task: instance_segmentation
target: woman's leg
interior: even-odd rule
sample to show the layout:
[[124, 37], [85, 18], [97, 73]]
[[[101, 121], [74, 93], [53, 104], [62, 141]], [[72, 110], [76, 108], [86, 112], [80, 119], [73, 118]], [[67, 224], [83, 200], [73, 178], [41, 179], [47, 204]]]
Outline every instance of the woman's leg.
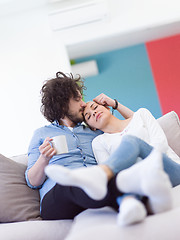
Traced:
[[147, 143], [140, 139], [134, 136], [130, 135], [125, 135], [122, 139], [121, 143], [117, 149], [111, 154], [106, 162], [104, 162], [104, 165], [108, 166], [112, 171], [115, 175], [116, 174], [121, 171], [130, 167], [136, 163], [138, 158], [139, 157], [143, 159], [147, 157], [150, 153], [152, 151], [153, 147], [147, 144]]
[[168, 175], [172, 184], [173, 188], [174, 187], [180, 184], [180, 164], [179, 164], [172, 160], [165, 154], [163, 154], [163, 160], [164, 170]]
[[129, 168], [119, 172], [116, 179], [117, 186], [121, 192], [122, 191], [126, 193], [133, 192], [138, 194], [147, 196], [149, 200], [149, 205], [152, 213], [158, 213], [166, 211], [172, 208], [172, 192], [171, 190], [172, 186], [168, 174], [164, 171], [163, 167], [162, 154], [158, 151], [154, 149], [144, 160], [139, 162], [135, 164]]
[[[144, 141], [134, 136], [128, 135], [127, 135], [122, 138], [122, 142], [118, 148], [109, 158], [104, 164], [110, 168], [114, 174], [115, 174], [131, 166], [136, 163], [138, 157], [144, 159], [149, 155], [153, 148], [153, 147], [148, 144]], [[178, 185], [179, 183], [180, 185], [180, 164], [177, 163], [172, 160], [165, 154], [164, 153], [162, 157], [163, 163], [164, 171], [168, 174], [173, 187]]]

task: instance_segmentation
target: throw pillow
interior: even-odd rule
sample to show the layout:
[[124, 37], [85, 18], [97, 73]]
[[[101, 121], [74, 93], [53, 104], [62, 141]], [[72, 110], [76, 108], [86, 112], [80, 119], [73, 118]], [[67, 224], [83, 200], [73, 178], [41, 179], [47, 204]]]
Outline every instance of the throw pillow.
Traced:
[[31, 189], [27, 186], [24, 173], [25, 173], [26, 167], [25, 165], [18, 163], [0, 154], [0, 222], [6, 223], [8, 222], [12, 222], [32, 220], [36, 220], [40, 219], [40, 204], [39, 191]]

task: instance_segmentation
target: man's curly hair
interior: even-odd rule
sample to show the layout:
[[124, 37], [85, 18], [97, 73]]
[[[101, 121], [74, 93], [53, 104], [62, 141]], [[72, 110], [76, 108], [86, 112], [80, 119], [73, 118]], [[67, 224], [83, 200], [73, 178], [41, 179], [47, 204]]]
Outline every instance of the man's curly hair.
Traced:
[[79, 99], [79, 91], [82, 95], [83, 94], [83, 90], [86, 89], [84, 85], [84, 81], [79, 74], [77, 78], [74, 78], [72, 74], [68, 75], [66, 75], [62, 72], [57, 72], [56, 74], [56, 78], [51, 79], [46, 81], [41, 90], [41, 103], [42, 103], [41, 107], [41, 111], [44, 116], [48, 121], [52, 122], [56, 120], [59, 121], [67, 115], [69, 108], [69, 102], [71, 98], [78, 99]]

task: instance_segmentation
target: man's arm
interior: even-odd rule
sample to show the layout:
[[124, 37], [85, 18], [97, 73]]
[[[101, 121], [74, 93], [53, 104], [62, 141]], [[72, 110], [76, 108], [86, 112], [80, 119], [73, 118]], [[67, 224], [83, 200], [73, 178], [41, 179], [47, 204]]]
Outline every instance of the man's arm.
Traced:
[[33, 186], [38, 186], [42, 185], [46, 178], [45, 172], [44, 171], [45, 167], [49, 164], [50, 159], [55, 155], [56, 151], [50, 144], [49, 142], [53, 140], [52, 139], [48, 137], [44, 140], [43, 144], [39, 147], [40, 154], [41, 153], [38, 159], [34, 165], [30, 168], [27, 175], [28, 177], [29, 183]]
[[[93, 100], [99, 104], [103, 105], [108, 107], [109, 106], [114, 108], [116, 104], [115, 100], [102, 93], [101, 94], [94, 98]], [[133, 116], [134, 112], [120, 103], [118, 102], [117, 110], [125, 119], [129, 118]]]

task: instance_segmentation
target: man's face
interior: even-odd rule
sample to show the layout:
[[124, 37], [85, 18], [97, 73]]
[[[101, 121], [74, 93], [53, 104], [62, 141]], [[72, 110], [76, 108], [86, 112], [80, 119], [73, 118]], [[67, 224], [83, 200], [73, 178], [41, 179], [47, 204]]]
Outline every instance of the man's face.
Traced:
[[69, 110], [67, 114], [67, 116], [72, 122], [76, 124], [83, 121], [83, 113], [85, 106], [86, 108], [86, 103], [82, 100], [82, 96], [79, 92], [79, 97], [77, 99], [71, 98], [69, 102]]

